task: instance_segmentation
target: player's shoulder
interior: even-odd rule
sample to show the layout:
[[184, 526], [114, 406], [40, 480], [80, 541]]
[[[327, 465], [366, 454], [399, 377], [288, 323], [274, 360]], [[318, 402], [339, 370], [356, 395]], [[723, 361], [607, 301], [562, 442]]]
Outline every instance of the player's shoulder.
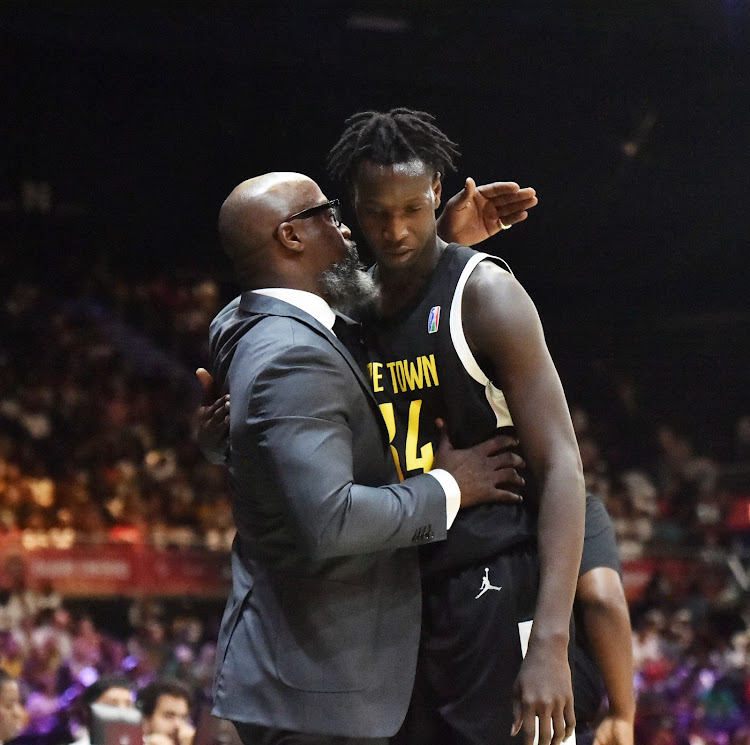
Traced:
[[466, 281], [463, 298], [464, 315], [469, 317], [476, 316], [485, 319], [488, 315], [500, 322], [511, 324], [519, 321], [525, 322], [536, 318], [536, 309], [530, 297], [522, 285], [508, 269], [493, 260], [481, 260], [477, 264]]
[[466, 282], [466, 292], [481, 294], [511, 293], [521, 291], [525, 292], [521, 285], [503, 261], [494, 257], [478, 254], [477, 253], [474, 266]]

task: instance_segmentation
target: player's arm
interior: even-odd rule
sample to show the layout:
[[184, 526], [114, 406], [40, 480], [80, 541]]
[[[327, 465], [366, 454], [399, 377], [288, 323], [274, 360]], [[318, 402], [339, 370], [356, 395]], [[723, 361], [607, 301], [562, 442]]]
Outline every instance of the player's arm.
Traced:
[[447, 242], [456, 242], [468, 246], [477, 244], [496, 234], [500, 231], [526, 219], [528, 215], [528, 211], [538, 203], [535, 190], [529, 187], [521, 188], [514, 182], [495, 182], [477, 187], [472, 178], [467, 178], [463, 189], [449, 200], [437, 221], [438, 235]]
[[590, 642], [594, 658], [601, 672], [609, 702], [609, 712], [597, 729], [595, 745], [633, 745], [634, 737], [635, 698], [633, 684], [632, 632], [627, 603], [619, 574], [613, 568], [600, 566], [590, 570], [579, 578], [576, 594], [576, 604], [580, 606], [586, 634]]
[[[575, 723], [571, 681], [567, 653], [570, 618], [580, 563], [584, 530], [585, 496], [582, 468], [578, 448], [562, 386], [546, 345], [538, 314], [529, 296], [515, 279], [491, 262], [480, 262], [467, 283], [463, 303], [464, 330], [471, 347], [493, 368], [493, 381], [503, 390], [526, 460], [540, 487], [538, 538], [540, 565], [540, 588], [528, 651], [520, 671], [514, 692], [515, 730], [521, 727], [526, 745], [531, 745], [534, 737], [535, 716], [539, 716], [539, 744], [558, 743], [572, 733]], [[550, 732], [550, 717], [554, 725], [554, 739]]]

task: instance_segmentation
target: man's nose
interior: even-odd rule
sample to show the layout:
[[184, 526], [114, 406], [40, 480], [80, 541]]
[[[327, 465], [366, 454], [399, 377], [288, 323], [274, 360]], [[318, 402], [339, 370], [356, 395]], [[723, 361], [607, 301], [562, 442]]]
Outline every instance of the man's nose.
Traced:
[[350, 229], [346, 224], [342, 222], [339, 227], [339, 229], [343, 236], [348, 239], [351, 238], [351, 233]]
[[404, 221], [396, 217], [394, 217], [387, 220], [384, 226], [383, 233], [384, 239], [390, 243], [396, 243], [404, 239], [408, 234], [408, 230]]

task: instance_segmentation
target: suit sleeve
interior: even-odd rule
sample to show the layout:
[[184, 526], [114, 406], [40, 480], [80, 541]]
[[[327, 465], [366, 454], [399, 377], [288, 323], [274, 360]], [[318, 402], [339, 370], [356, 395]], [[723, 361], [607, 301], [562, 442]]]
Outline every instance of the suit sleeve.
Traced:
[[[384, 472], [392, 479], [395, 475], [389, 461], [376, 419], [362, 422], [362, 404], [356, 405], [362, 391], [334, 349], [291, 344], [273, 356], [253, 381], [232, 380], [232, 446], [241, 463], [255, 460], [254, 471], [267, 476], [286, 519], [300, 542], [300, 548], [314, 560], [412, 546], [446, 537], [446, 498], [442, 487], [435, 478], [426, 473], [396, 484], [380, 485]], [[232, 366], [241, 379], [243, 369], [239, 353]], [[236, 390], [243, 392], [240, 406], [235, 408]], [[363, 434], [372, 432], [372, 441], [361, 442]], [[355, 483], [355, 472], [367, 483]], [[368, 409], [366, 415], [373, 418], [379, 415]], [[354, 431], [360, 433], [359, 443], [355, 442]]]

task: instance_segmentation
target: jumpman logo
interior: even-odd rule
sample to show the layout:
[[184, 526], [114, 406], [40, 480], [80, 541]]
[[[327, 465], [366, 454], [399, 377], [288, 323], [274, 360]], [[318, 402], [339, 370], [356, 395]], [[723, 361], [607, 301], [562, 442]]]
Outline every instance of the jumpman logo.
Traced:
[[490, 583], [488, 576], [489, 568], [485, 568], [485, 575], [482, 581], [479, 592], [475, 599], [477, 599], [489, 590], [494, 590], [498, 591], [502, 589], [502, 586], [495, 586]]

